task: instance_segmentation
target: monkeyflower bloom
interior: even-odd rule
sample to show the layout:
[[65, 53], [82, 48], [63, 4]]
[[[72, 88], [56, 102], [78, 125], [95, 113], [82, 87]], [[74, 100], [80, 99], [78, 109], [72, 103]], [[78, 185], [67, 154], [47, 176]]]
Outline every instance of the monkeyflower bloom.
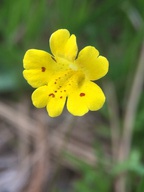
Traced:
[[32, 95], [32, 101], [34, 106], [38, 108], [46, 107], [48, 112], [49, 116], [54, 117], [58, 116], [62, 113], [65, 103], [66, 103], [68, 111], [72, 114], [76, 116], [81, 116], [87, 113], [89, 110], [94, 111], [99, 110], [103, 105], [105, 101], [105, 95], [101, 89], [94, 81], [101, 78], [108, 72], [108, 68], [109, 64], [107, 59], [99, 54], [98, 50], [92, 46], [87, 46], [81, 50], [78, 55], [78, 49], [76, 40], [76, 36], [74, 34], [70, 35], [69, 31], [66, 29], [59, 29], [52, 34], [49, 41], [52, 54], [49, 53], [42, 50], [32, 49], [29, 50], [25, 53], [23, 61], [24, 65], [24, 69], [23, 73], [24, 77], [31, 86], [36, 89]]

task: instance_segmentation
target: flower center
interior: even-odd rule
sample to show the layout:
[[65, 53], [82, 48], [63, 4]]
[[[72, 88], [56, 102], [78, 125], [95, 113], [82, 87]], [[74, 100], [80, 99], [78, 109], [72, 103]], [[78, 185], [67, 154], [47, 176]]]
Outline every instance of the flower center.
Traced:
[[75, 63], [68, 60], [64, 58], [58, 57], [54, 58], [55, 60], [56, 62], [57, 60], [58, 65], [59, 66], [57, 66], [59, 70], [66, 70], [70, 69], [74, 71], [77, 71], [78, 69], [78, 68], [75, 64]]
[[69, 68], [75, 71], [79, 70], [78, 69], [78, 68], [74, 63], [70, 63], [69, 66]]
[[68, 70], [66, 70], [62, 72], [60, 72], [53, 76], [52, 81], [49, 82], [48, 86], [50, 86], [52, 88], [53, 92], [48, 95], [52, 97], [53, 97], [53, 95], [57, 96], [57, 94], [59, 98], [62, 98], [67, 96], [72, 93], [75, 89], [79, 88], [83, 83], [84, 79], [85, 78], [83, 73], [79, 71], [75, 71], [70, 69]]

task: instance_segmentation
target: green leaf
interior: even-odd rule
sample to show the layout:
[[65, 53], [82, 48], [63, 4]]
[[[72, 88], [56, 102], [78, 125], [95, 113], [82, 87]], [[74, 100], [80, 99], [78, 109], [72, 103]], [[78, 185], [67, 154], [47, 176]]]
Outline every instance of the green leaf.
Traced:
[[144, 176], [141, 180], [137, 189], [136, 192], [143, 192], [144, 190]]

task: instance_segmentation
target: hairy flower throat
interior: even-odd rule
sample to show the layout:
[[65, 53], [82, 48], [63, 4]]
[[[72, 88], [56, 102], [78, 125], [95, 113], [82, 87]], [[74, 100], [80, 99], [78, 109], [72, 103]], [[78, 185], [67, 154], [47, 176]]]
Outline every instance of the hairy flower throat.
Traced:
[[67, 96], [75, 89], [79, 88], [83, 83], [85, 78], [83, 73], [79, 71], [75, 71], [70, 69], [68, 70], [66, 70], [55, 74], [52, 79], [49, 83], [48, 85], [49, 87], [53, 87], [53, 94], [56, 94], [61, 93], [61, 95]]

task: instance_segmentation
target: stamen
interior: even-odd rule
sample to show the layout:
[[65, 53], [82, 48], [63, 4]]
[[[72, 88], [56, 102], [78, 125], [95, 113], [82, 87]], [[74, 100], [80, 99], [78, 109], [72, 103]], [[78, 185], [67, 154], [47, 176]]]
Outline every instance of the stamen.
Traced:
[[81, 98], [82, 97], [85, 96], [85, 93], [80, 93]]

